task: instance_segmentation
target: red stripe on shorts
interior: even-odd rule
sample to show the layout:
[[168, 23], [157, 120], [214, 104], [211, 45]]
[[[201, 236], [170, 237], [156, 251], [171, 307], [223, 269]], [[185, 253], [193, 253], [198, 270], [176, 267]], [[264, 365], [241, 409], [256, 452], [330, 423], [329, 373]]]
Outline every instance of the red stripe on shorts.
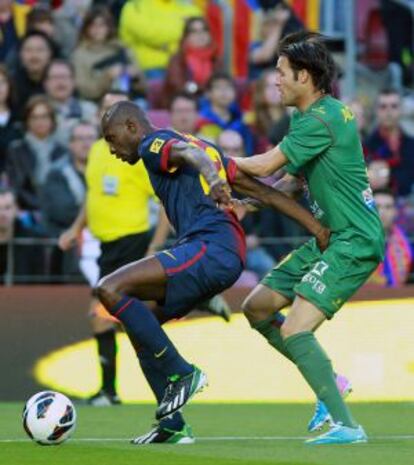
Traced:
[[173, 268], [169, 268], [165, 270], [167, 274], [176, 273], [184, 270], [191, 266], [199, 260], [205, 253], [207, 249], [207, 248], [206, 244], [203, 244], [202, 247], [198, 253], [193, 257], [189, 260], [182, 264], [178, 266]]

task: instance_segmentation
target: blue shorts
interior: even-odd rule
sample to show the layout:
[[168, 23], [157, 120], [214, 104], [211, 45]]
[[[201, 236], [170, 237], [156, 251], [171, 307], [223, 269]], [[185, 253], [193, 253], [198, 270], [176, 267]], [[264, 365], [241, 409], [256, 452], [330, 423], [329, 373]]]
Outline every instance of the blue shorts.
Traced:
[[242, 261], [236, 252], [232, 252], [215, 243], [198, 240], [192, 240], [155, 254], [167, 274], [166, 296], [163, 304], [165, 315], [169, 318], [183, 317], [199, 303], [229, 288], [239, 277], [243, 269]]

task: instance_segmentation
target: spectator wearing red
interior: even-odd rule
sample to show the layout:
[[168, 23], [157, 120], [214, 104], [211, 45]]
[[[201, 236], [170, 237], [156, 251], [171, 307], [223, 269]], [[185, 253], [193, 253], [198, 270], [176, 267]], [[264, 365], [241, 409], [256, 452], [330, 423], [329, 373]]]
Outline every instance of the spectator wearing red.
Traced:
[[391, 184], [397, 195], [405, 197], [411, 193], [414, 185], [414, 139], [404, 132], [401, 126], [401, 97], [397, 91], [390, 89], [384, 89], [378, 96], [376, 107], [377, 126], [367, 138], [364, 144], [368, 159], [371, 160], [381, 159], [386, 161], [390, 167], [391, 171]]
[[178, 52], [171, 57], [167, 70], [165, 81], [164, 96], [166, 105], [168, 105], [173, 95], [181, 91], [185, 91], [189, 93], [198, 95], [202, 94], [209, 79], [213, 73], [222, 69], [222, 61], [217, 47], [211, 35], [209, 25], [203, 17], [191, 17], [186, 20], [183, 33]]
[[390, 287], [399, 287], [403, 285], [407, 282], [412, 264], [413, 258], [413, 250], [411, 245], [404, 230], [396, 224], [397, 216], [396, 200], [392, 192], [388, 189], [374, 190], [374, 197], [386, 235], [386, 246], [385, 259], [378, 267], [369, 280], [370, 283]]

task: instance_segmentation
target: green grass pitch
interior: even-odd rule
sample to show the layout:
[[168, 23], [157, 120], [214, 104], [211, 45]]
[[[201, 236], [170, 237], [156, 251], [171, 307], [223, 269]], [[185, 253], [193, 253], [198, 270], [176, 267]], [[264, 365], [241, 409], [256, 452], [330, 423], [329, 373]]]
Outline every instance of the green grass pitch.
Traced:
[[160, 445], [134, 446], [129, 444], [128, 439], [148, 431], [154, 414], [154, 407], [150, 405], [129, 405], [107, 408], [95, 408], [77, 405], [78, 425], [72, 440], [60, 446], [40, 446], [27, 439], [21, 425], [22, 403], [2, 403], [0, 407], [0, 464], [9, 465], [217, 465], [255, 465], [268, 464], [291, 465], [414, 465], [414, 403], [356, 403], [351, 405], [353, 413], [364, 426], [370, 437], [370, 443], [344, 446], [307, 446], [302, 443], [307, 436], [306, 425], [313, 411], [313, 404], [194, 404], [187, 407], [185, 413], [188, 421], [192, 426], [198, 441], [193, 445]]

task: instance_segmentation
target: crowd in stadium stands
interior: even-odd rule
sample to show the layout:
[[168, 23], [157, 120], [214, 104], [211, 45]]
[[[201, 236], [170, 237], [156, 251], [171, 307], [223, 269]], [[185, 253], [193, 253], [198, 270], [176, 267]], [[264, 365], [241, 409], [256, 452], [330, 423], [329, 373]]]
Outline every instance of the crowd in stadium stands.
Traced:
[[[335, 4], [333, 23], [338, 24], [338, 31], [344, 31], [342, 2], [322, 0], [137, 0], [0, 0], [0, 282], [57, 282], [67, 279], [79, 279], [79, 249], [62, 252], [53, 241], [44, 246], [45, 239], [56, 239], [72, 224], [84, 202], [86, 189], [85, 172], [91, 147], [99, 138], [99, 104], [108, 91], [123, 94], [147, 111], [154, 124], [197, 135], [216, 143], [227, 156], [247, 156], [267, 150], [281, 141], [289, 128], [290, 110], [282, 106], [276, 86], [277, 47], [281, 37], [300, 29], [323, 30], [326, 4]], [[362, 0], [357, 2], [357, 37], [363, 78], [374, 67], [390, 71], [387, 88], [379, 78], [359, 87], [353, 101], [342, 95], [340, 77], [347, 73], [339, 52], [337, 93], [349, 106], [356, 118], [366, 158], [370, 180], [388, 239], [385, 261], [372, 277], [369, 283], [395, 287], [413, 280], [414, 198], [414, 111], [412, 18], [400, 3], [389, 0]], [[255, 284], [292, 247], [285, 239], [304, 235], [304, 231], [285, 217], [263, 210], [243, 219], [248, 248], [247, 271], [240, 283]], [[28, 238], [44, 239], [29, 245], [18, 242]], [[401, 17], [401, 21], [388, 21], [393, 15]]]

